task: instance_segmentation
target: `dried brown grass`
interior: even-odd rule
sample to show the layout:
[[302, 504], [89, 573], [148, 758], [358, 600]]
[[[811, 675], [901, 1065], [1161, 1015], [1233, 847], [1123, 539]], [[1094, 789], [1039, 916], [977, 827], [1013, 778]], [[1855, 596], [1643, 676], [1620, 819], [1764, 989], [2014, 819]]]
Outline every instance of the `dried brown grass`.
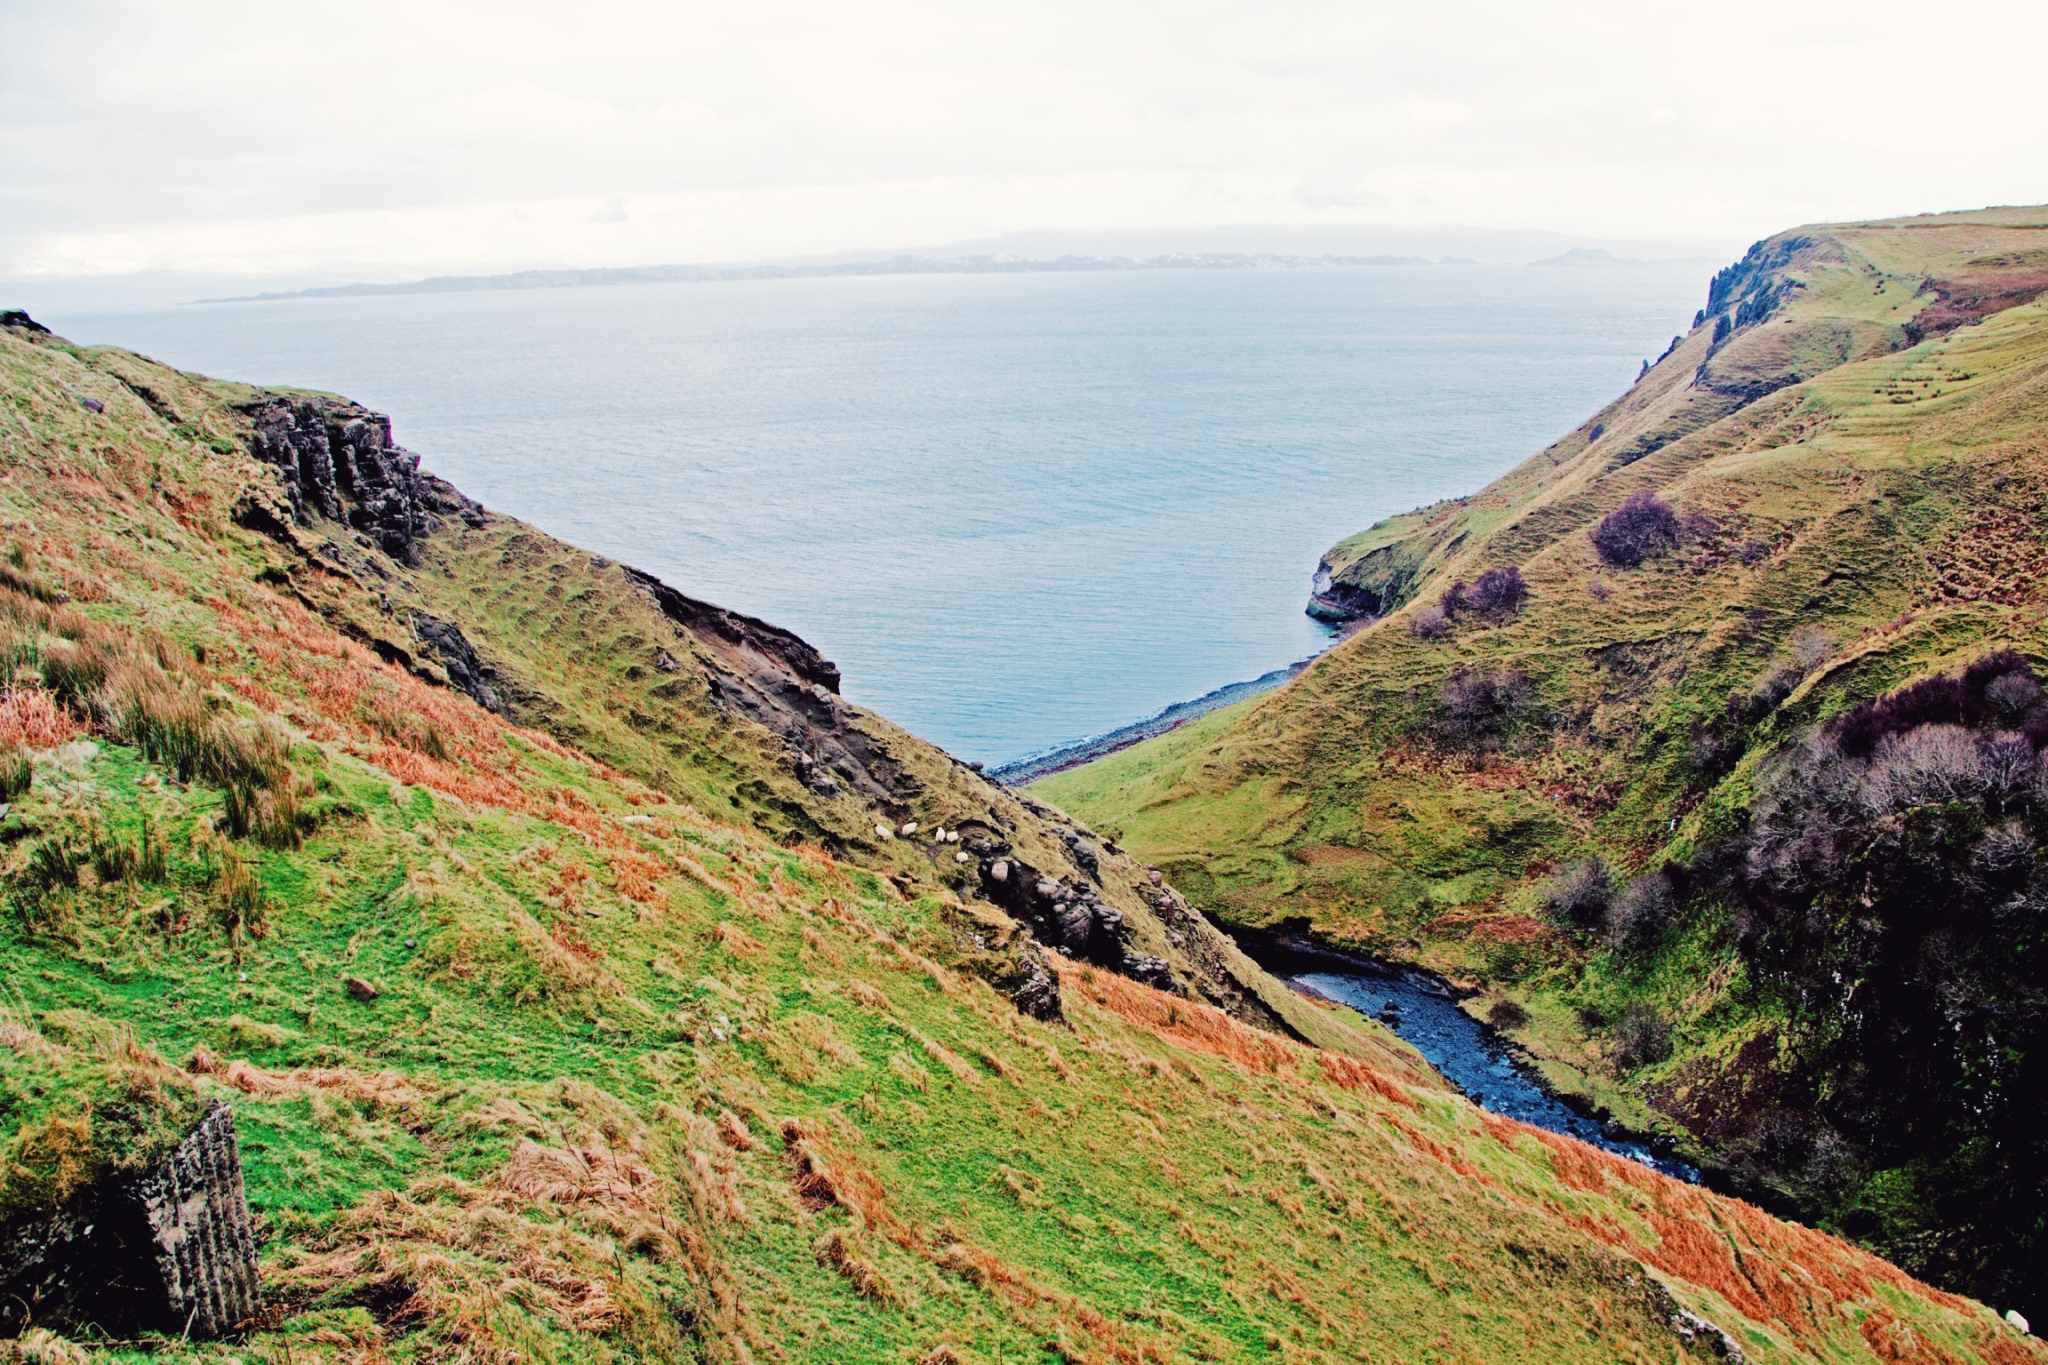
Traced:
[[35, 749], [47, 749], [68, 742], [82, 734], [83, 728], [69, 712], [58, 707], [51, 697], [38, 686], [10, 688], [0, 694], [0, 747], [23, 746]]
[[1116, 974], [1091, 970], [1057, 953], [1046, 953], [1047, 961], [1059, 975], [1062, 993], [1084, 997], [1132, 1023], [1182, 1045], [1241, 1065], [1256, 1073], [1275, 1073], [1294, 1060], [1294, 1053], [1282, 1040], [1244, 1025], [1217, 1008], [1164, 992]]

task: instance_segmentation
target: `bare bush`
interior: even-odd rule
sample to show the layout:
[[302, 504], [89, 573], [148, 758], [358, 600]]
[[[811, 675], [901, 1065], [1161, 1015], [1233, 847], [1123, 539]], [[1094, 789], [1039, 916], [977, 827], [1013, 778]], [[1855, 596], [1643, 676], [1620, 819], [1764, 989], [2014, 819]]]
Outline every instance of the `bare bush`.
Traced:
[[2028, 695], [2028, 683], [2037, 688], [2030, 663], [2015, 651], [2006, 648], [1984, 656], [1966, 667], [1959, 676], [1943, 675], [1925, 679], [1859, 705], [1838, 717], [1829, 731], [1844, 753], [1859, 758], [1871, 755], [1887, 737], [1923, 726], [1948, 725], [1975, 727], [2005, 719], [2010, 706]]
[[1497, 749], [1502, 738], [1511, 730], [1529, 697], [1527, 678], [1517, 670], [1470, 670], [1461, 666], [1452, 670], [1439, 689], [1437, 731], [1441, 740], [1452, 747], [1473, 750]]
[[1508, 565], [1488, 569], [1480, 574], [1467, 596], [1467, 604], [1472, 611], [1492, 621], [1504, 621], [1518, 614], [1527, 600], [1528, 591], [1518, 566]]
[[1436, 605], [1425, 605], [1415, 609], [1409, 619], [1409, 629], [1416, 637], [1433, 640], [1441, 637], [1448, 631], [1448, 623], [1444, 611]]
[[1679, 519], [1671, 507], [1649, 490], [1643, 489], [1633, 494], [1618, 508], [1604, 517], [1588, 535], [1602, 561], [1612, 566], [1632, 568], [1669, 552], [1678, 545], [1681, 532]]
[[1541, 917], [1555, 927], [1579, 934], [1592, 934], [1605, 925], [1611, 905], [1613, 892], [1611, 876], [1604, 862], [1596, 856], [1566, 865], [1556, 873], [1545, 886]]
[[2042, 688], [2028, 673], [2014, 671], [2001, 674], [1986, 685], [1984, 696], [1988, 706], [1998, 719], [2008, 724], [2019, 724], [2042, 698]]
[[1655, 948], [1676, 914], [1677, 900], [1671, 877], [1665, 870], [1655, 869], [1636, 876], [1614, 899], [1608, 917], [1609, 941], [1616, 950], [1626, 954], [1641, 955]]
[[1443, 618], [1449, 619], [1465, 614], [1475, 615], [1491, 624], [1502, 624], [1517, 615], [1527, 600], [1528, 591], [1518, 566], [1510, 565], [1486, 569], [1470, 586], [1460, 579], [1440, 595], [1436, 608]]
[[1672, 1051], [1669, 1022], [1652, 1006], [1641, 1001], [1627, 1006], [1614, 1021], [1611, 1035], [1614, 1045], [1612, 1057], [1618, 1071], [1625, 1073], [1668, 1059]]
[[1492, 1005], [1487, 1016], [1489, 1024], [1495, 1029], [1506, 1032], [1517, 1031], [1526, 1027], [1531, 1020], [1526, 1008], [1511, 999], [1502, 999]]
[[1833, 640], [1826, 630], [1808, 623], [1796, 629], [1787, 643], [1792, 664], [1802, 676], [1811, 672], [1822, 664], [1833, 650]]

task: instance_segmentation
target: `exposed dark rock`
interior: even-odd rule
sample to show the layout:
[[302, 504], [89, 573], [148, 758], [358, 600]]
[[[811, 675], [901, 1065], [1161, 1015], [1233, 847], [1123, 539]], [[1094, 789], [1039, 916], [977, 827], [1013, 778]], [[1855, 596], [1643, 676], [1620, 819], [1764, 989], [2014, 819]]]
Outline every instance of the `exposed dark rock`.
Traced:
[[278, 470], [295, 522], [311, 528], [315, 517], [344, 522], [367, 535], [382, 552], [408, 566], [417, 564], [416, 540], [433, 528], [438, 518], [453, 517], [472, 525], [482, 525], [484, 510], [441, 480], [419, 473], [419, 458], [392, 443], [389, 418], [336, 399], [279, 396], [262, 399], [241, 409], [251, 418], [250, 454]]
[[24, 310], [0, 310], [0, 327], [10, 327], [19, 328], [35, 334], [50, 335], [50, 329], [36, 322]]
[[629, 567], [624, 570], [628, 578], [648, 592], [669, 619], [701, 638], [715, 639], [742, 648], [769, 661], [798, 678], [837, 694], [841, 680], [838, 668], [801, 637], [786, 629], [689, 597], [651, 575]]
[[214, 1100], [199, 1122], [166, 1158], [140, 1177], [113, 1179], [89, 1189], [58, 1211], [0, 1226], [0, 1335], [13, 1336], [32, 1325], [67, 1330], [90, 1327], [121, 1337], [151, 1331], [197, 1338], [220, 1336], [254, 1317], [260, 1308], [258, 1274], [232, 1115], [226, 1105]]
[[441, 664], [451, 684], [468, 695], [481, 707], [495, 713], [503, 710], [503, 704], [489, 681], [496, 671], [478, 656], [457, 623], [422, 614], [412, 616], [412, 629], [423, 650]]
[[[788, 744], [790, 770], [815, 794], [830, 797], [849, 790], [900, 819], [920, 789], [879, 738], [857, 725], [858, 713], [838, 696], [839, 669], [799, 636], [780, 627], [688, 597], [648, 573], [621, 566], [629, 581], [648, 594], [682, 639], [695, 641], [700, 660], [709, 666], [706, 686], [714, 705], [767, 728]], [[657, 650], [655, 665], [666, 673], [679, 665], [665, 650]]]
[[105, 405], [98, 399], [87, 396], [79, 396], [78, 401], [83, 408], [94, 413], [102, 413]]
[[[1002, 857], [983, 857], [980, 872], [982, 894], [1030, 931], [1037, 941], [1080, 959], [1129, 976], [1133, 959], [1126, 951], [1127, 928], [1121, 911], [1102, 901], [1094, 887], [1075, 884], [1029, 867], [1004, 848]], [[1176, 989], [1169, 970], [1164, 980], [1166, 989]]]
[[1326, 560], [1318, 564], [1306, 613], [1319, 620], [1335, 623], [1374, 618], [1396, 610], [1412, 598], [1426, 574], [1426, 564], [1437, 551], [1453, 547], [1445, 543], [1456, 519], [1442, 516], [1407, 533], [1396, 536], [1335, 568]]
[[1032, 944], [1021, 945], [1015, 957], [1016, 972], [1013, 978], [997, 983], [1022, 1013], [1044, 1020], [1062, 1018], [1062, 1005], [1058, 982], [1046, 965], [1043, 955]]
[[1134, 955], [1125, 959], [1124, 974], [1142, 983], [1164, 990], [1172, 991], [1177, 988], [1170, 965], [1165, 959], [1142, 955]]

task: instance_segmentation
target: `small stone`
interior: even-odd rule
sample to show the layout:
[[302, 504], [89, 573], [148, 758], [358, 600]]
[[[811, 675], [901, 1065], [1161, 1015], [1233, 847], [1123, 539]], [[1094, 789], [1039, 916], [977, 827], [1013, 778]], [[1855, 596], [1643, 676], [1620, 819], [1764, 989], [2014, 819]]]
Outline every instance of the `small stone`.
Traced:
[[237, 971], [237, 978], [238, 982], [247, 982], [249, 978], [246, 971]]
[[349, 976], [344, 979], [344, 986], [348, 994], [357, 1000], [368, 1001], [378, 997], [379, 991], [370, 983], [361, 977]]
[[1152, 885], [1157, 886], [1161, 885], [1163, 881], [1163, 877], [1161, 872], [1156, 868], [1149, 871], [1149, 879]]
[[1006, 882], [1009, 875], [1009, 864], [1003, 860], [998, 860], [991, 865], [989, 872], [989, 877], [996, 882]]
[[1037, 896], [1042, 899], [1051, 900], [1058, 896], [1060, 889], [1058, 884], [1048, 879], [1041, 878], [1035, 885], [1034, 889]]
[[404, 946], [408, 949], [414, 949], [417, 945], [415, 939], [409, 938], [404, 940]]

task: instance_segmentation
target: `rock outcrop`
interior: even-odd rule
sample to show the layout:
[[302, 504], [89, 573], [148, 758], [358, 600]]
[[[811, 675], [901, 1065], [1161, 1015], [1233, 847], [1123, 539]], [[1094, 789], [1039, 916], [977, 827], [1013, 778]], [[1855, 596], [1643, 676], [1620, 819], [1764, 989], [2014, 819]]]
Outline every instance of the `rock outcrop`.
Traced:
[[[443, 481], [419, 471], [419, 457], [392, 443], [389, 418], [341, 400], [276, 395], [244, 406], [253, 428], [248, 439], [249, 453], [278, 470], [295, 522], [312, 527], [315, 516], [348, 524], [368, 536], [379, 549], [407, 566], [417, 565], [416, 539], [431, 530], [438, 517], [453, 516], [481, 525], [484, 510]], [[249, 507], [239, 514], [244, 523], [275, 534], [259, 508]]]
[[232, 1112], [216, 1100], [178, 1146], [142, 1176], [110, 1180], [88, 1189], [55, 1213], [17, 1220], [0, 1229], [0, 1335], [14, 1336], [31, 1327], [94, 1328], [118, 1336], [150, 1331], [201, 1338], [223, 1335], [255, 1317], [260, 1307], [259, 1283]]

